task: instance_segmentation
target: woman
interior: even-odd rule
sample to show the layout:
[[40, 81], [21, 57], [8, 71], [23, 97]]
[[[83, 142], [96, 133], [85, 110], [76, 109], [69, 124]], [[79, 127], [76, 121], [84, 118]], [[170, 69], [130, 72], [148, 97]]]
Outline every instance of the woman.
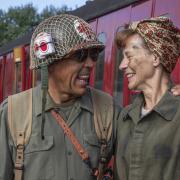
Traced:
[[180, 180], [180, 97], [175, 97], [170, 90], [172, 84], [170, 78], [170, 74], [175, 66], [180, 53], [180, 40], [179, 38], [180, 32], [168, 18], [160, 17], [133, 23], [127, 30], [117, 33], [116, 41], [118, 46], [122, 48], [124, 57], [119, 67], [120, 69], [124, 71], [128, 79], [128, 87], [132, 90], [140, 90], [142, 93], [137, 96], [133, 103], [124, 109], [121, 114], [120, 119], [118, 122], [117, 141], [115, 159], [115, 180]]

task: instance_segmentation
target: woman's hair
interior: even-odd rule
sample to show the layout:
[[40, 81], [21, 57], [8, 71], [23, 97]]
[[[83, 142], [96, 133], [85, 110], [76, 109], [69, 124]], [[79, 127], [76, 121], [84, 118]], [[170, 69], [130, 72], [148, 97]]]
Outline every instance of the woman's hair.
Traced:
[[144, 39], [137, 31], [130, 29], [125, 29], [125, 30], [117, 32], [115, 39], [115, 42], [118, 48], [121, 49], [119, 48], [124, 48], [125, 46], [126, 40], [130, 37], [137, 34], [142, 38], [143, 42], [143, 44], [144, 48], [145, 48], [151, 52], [146, 43]]
[[125, 45], [125, 41], [131, 36], [137, 34], [137, 32], [133, 30], [129, 29], [124, 29], [126, 30], [120, 31], [116, 33], [115, 42], [118, 48], [123, 48]]

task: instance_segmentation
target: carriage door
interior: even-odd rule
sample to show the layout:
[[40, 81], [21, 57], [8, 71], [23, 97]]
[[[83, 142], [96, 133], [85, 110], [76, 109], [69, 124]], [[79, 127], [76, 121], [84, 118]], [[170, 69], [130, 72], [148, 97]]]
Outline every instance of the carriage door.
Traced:
[[3, 66], [5, 57], [4, 56], [0, 56], [0, 104], [3, 100], [3, 86], [4, 72], [4, 64]]
[[23, 69], [24, 53], [24, 47], [20, 46], [22, 47], [18, 47], [14, 48], [14, 57], [15, 69], [14, 76], [15, 74], [14, 79], [14, 89], [15, 93], [21, 92], [22, 90], [26, 90], [22, 87], [24, 86], [23, 79], [24, 78], [23, 74], [25, 73], [23, 73], [24, 67]]

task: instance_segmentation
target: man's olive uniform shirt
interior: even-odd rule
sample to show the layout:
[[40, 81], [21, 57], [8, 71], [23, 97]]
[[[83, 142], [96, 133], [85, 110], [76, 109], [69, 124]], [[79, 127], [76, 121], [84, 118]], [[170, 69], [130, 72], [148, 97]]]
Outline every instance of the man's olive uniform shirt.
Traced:
[[[36, 87], [33, 91], [33, 113], [32, 132], [30, 140], [25, 149], [24, 166], [24, 180], [95, 180], [95, 178], [90, 175], [89, 169], [85, 163], [84, 163], [66, 135], [65, 137], [63, 130], [50, 113], [51, 108], [56, 108], [61, 115], [72, 130], [79, 141], [84, 148], [89, 154], [91, 163], [93, 168], [98, 167], [98, 163], [100, 147], [100, 143], [95, 131], [93, 117], [93, 109], [89, 89], [86, 94], [78, 99], [72, 106], [71, 111], [67, 110], [64, 114], [61, 108], [56, 107], [49, 96], [47, 96], [47, 100], [45, 116], [46, 117], [44, 130], [45, 138], [43, 141], [41, 138], [41, 92], [40, 87]], [[13, 163], [14, 165], [16, 151], [9, 133], [7, 125], [7, 100], [1, 106], [0, 133], [0, 180], [13, 180]], [[110, 157], [112, 153], [114, 133], [108, 145], [109, 157]], [[114, 114], [114, 120], [118, 119], [120, 108], [116, 108]]]
[[180, 180], [180, 97], [174, 97], [171, 92], [167, 91], [156, 106], [154, 107], [152, 111], [147, 114], [142, 118], [140, 117], [141, 109], [144, 104], [144, 99], [142, 94], [138, 95], [138, 97], [134, 100], [133, 104], [124, 109], [121, 114], [118, 123], [116, 152], [115, 163], [115, 180]]

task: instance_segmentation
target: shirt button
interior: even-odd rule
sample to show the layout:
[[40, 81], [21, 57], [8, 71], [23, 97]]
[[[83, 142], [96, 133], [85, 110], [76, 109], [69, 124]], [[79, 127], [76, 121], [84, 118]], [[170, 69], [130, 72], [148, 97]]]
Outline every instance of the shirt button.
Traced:
[[[68, 151], [68, 154], [69, 156], [73, 154], [72, 153], [71, 151]], [[74, 179], [69, 179], [72, 180]]]

